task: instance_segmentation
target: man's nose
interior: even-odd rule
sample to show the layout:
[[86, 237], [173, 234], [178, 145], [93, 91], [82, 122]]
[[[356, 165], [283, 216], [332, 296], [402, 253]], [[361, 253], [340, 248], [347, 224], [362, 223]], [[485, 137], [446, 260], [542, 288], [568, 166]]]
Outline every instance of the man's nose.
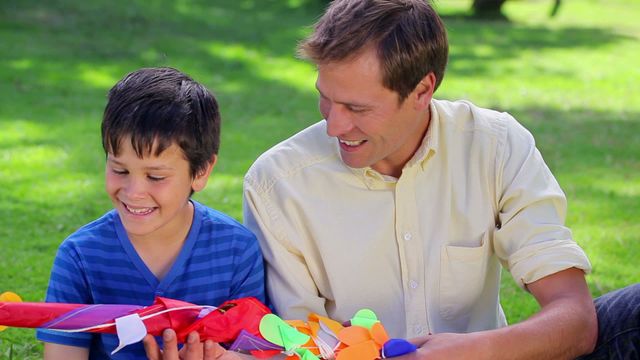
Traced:
[[348, 113], [348, 111], [343, 105], [337, 104], [332, 106], [328, 114], [325, 119], [327, 123], [327, 134], [332, 137], [337, 137], [349, 133], [353, 129], [354, 125]]

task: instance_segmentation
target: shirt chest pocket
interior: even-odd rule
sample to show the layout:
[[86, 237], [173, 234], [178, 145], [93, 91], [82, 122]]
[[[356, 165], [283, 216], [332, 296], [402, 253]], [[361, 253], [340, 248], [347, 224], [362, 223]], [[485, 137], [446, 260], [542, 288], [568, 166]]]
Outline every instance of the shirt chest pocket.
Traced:
[[446, 245], [441, 249], [440, 289], [439, 293], [440, 299], [440, 308], [441, 316], [446, 319], [459, 319], [467, 316], [473, 305], [482, 293], [485, 283], [491, 250], [488, 233], [487, 231], [482, 237], [480, 245], [476, 247], [469, 247]]

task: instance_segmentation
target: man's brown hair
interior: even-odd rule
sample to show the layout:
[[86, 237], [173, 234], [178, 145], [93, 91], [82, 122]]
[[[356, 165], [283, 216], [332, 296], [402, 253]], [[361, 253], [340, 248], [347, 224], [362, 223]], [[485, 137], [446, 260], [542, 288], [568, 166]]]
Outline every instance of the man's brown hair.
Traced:
[[299, 44], [298, 51], [300, 56], [319, 64], [346, 60], [357, 55], [370, 45], [376, 48], [383, 74], [382, 85], [398, 93], [401, 101], [405, 99], [425, 75], [432, 72], [436, 75], [435, 92], [443, 78], [448, 57], [448, 44], [446, 30], [440, 18], [427, 0], [333, 0], [324, 14], [315, 25], [313, 33]]

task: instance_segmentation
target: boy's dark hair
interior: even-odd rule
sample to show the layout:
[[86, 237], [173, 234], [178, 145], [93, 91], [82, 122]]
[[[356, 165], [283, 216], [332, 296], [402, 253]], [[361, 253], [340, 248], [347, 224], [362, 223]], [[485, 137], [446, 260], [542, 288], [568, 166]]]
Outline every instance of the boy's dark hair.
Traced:
[[448, 55], [448, 41], [445, 27], [440, 18], [427, 0], [333, 0], [324, 14], [315, 25], [313, 33], [299, 44], [298, 51], [300, 56], [319, 64], [346, 60], [356, 55], [369, 46], [374, 46], [381, 64], [383, 77], [382, 82], [385, 87], [398, 93], [401, 101], [405, 99], [413, 90], [424, 76], [433, 71], [436, 77], [435, 91], [440, 84], [444, 76]]
[[139, 157], [148, 156], [154, 151], [156, 156], [175, 142], [182, 150], [189, 164], [192, 177], [204, 170], [214, 155], [218, 153], [220, 138], [220, 124], [221, 120], [216, 99], [206, 88], [185, 74], [173, 68], [163, 67], [159, 68], [145, 68], [129, 73], [109, 90], [107, 105], [104, 112], [101, 130], [103, 147], [106, 153], [112, 153], [117, 156], [121, 147], [121, 141], [126, 137], [130, 137], [132, 146]]

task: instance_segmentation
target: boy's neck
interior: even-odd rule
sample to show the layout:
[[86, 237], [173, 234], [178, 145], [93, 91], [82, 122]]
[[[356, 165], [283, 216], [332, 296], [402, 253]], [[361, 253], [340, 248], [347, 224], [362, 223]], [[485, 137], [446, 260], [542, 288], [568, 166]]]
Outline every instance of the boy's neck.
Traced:
[[129, 233], [129, 238], [134, 248], [149, 270], [160, 280], [170, 271], [182, 248], [187, 237], [193, 221], [194, 213], [194, 205], [189, 201], [182, 219], [182, 221], [178, 221], [167, 228], [160, 232], [155, 232], [147, 236], [131, 236]]

